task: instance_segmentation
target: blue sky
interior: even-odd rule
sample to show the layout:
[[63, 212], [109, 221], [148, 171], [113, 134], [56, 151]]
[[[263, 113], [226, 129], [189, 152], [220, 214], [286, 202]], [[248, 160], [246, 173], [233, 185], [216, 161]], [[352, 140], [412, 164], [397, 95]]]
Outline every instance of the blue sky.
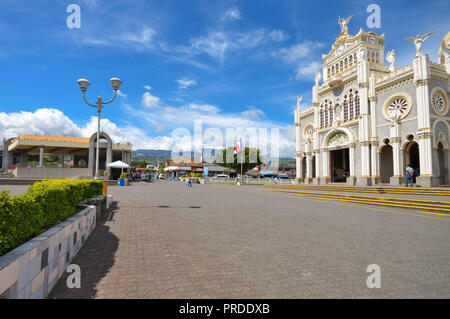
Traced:
[[[118, 99], [104, 108], [102, 126], [116, 141], [133, 143], [134, 148], [168, 149], [171, 145], [184, 142], [170, 137], [174, 128], [184, 127], [192, 131], [194, 119], [202, 119], [205, 127], [253, 127], [280, 128], [280, 154], [293, 156], [295, 151], [293, 117], [297, 96], [304, 95], [303, 105], [310, 105], [314, 72], [320, 68], [322, 53], [327, 53], [339, 33], [338, 16], [354, 15], [349, 25], [349, 33], [356, 34], [361, 26], [366, 31], [372, 31], [366, 26], [368, 4], [375, 3], [381, 7], [381, 28], [371, 30], [386, 35], [386, 51], [396, 49], [398, 67], [410, 64], [415, 54], [414, 46], [403, 38], [435, 31], [424, 44], [424, 51], [435, 61], [440, 40], [450, 29], [450, 2], [445, 0], [415, 1], [271, 1], [258, 0], [234, 1], [146, 1], [142, 0], [128, 1], [81, 0], [63, 1], [3, 0], [0, 5], [0, 62], [2, 99], [0, 105], [0, 136], [9, 137], [21, 133], [88, 136], [96, 131], [95, 110], [83, 103], [76, 79], [87, 78], [92, 83], [86, 95], [93, 103], [99, 94], [106, 99], [113, 95], [108, 79], [118, 76], [123, 82]], [[66, 7], [73, 2], [81, 7], [81, 29], [68, 29]]]

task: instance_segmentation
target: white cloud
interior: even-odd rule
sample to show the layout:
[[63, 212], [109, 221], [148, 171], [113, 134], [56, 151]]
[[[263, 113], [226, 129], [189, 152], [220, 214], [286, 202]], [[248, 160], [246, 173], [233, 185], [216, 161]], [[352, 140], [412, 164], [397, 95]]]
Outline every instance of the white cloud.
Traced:
[[148, 108], [150, 108], [158, 106], [160, 102], [160, 99], [157, 97], [148, 92], [145, 92], [142, 96], [142, 105]]
[[250, 108], [242, 112], [241, 113], [243, 117], [250, 118], [259, 119], [265, 116], [265, 113], [261, 110], [254, 107], [250, 107]]
[[117, 94], [118, 96], [122, 97], [127, 98], [127, 94], [125, 94], [119, 90], [118, 89]]
[[178, 88], [181, 89], [188, 89], [189, 87], [197, 85], [197, 82], [193, 80], [190, 80], [184, 77], [180, 79], [177, 79], [176, 81], [178, 84]]
[[135, 50], [141, 52], [146, 52], [156, 50], [156, 42], [154, 39], [157, 33], [153, 28], [144, 26], [138, 31], [133, 30], [133, 32], [124, 32], [119, 34], [102, 32], [98, 34], [92, 33], [82, 33], [72, 35], [80, 42], [89, 45], [112, 47], [122, 49]]
[[191, 103], [188, 107], [189, 110], [204, 112], [217, 113], [219, 112], [219, 108], [215, 106], [207, 104], [199, 104]]
[[228, 9], [223, 16], [223, 19], [226, 20], [240, 20], [241, 18], [241, 13], [239, 9], [240, 8], [234, 7], [229, 9]]
[[145, 84], [144, 89], [149, 90], [153, 89], [148, 85], [146, 85]]
[[[135, 111], [132, 115], [143, 119], [154, 126], [173, 130], [181, 125], [191, 131], [193, 125], [188, 121], [193, 119], [202, 120], [204, 129], [211, 127], [216, 127], [223, 131], [224, 137], [226, 128], [244, 129], [249, 128], [268, 128], [268, 135], [271, 127], [280, 129], [279, 150], [280, 156], [293, 156], [295, 152], [295, 136], [293, 127], [278, 124], [270, 121], [255, 118], [245, 119], [240, 113], [232, 114], [220, 113], [216, 107], [205, 104], [189, 104], [187, 107], [173, 108], [172, 112], [167, 112], [166, 108], [151, 109], [155, 112], [150, 113], [146, 110]], [[97, 131], [97, 118], [93, 115], [86, 124], [80, 125], [75, 123], [60, 110], [48, 108], [42, 108], [32, 112], [0, 113], [0, 137], [10, 138], [16, 136], [20, 133], [25, 134], [36, 134], [89, 137]], [[191, 142], [187, 136], [173, 137], [171, 133], [150, 137], [144, 129], [130, 125], [120, 126], [104, 117], [101, 121], [101, 130], [110, 135], [114, 143], [122, 143], [131, 142], [133, 149], [162, 149], [169, 150], [173, 148], [188, 150]]]
[[19, 134], [49, 134], [51, 131], [53, 135], [64, 135], [80, 136], [81, 132], [78, 126], [60, 111], [56, 109], [47, 108], [43, 108], [32, 112], [21, 111], [16, 113], [8, 113], [0, 112], [0, 135], [3, 137], [8, 138], [16, 136]]
[[304, 58], [310, 56], [315, 49], [323, 47], [324, 43], [305, 41], [307, 42], [300, 43], [286, 48], [282, 48], [275, 52], [273, 52], [273, 56], [281, 58], [285, 63], [295, 63]]
[[296, 73], [296, 79], [301, 80], [310, 80], [313, 75], [318, 71], [319, 71], [321, 67], [321, 63], [315, 61], [305, 65], [299, 66]]
[[281, 30], [273, 30], [268, 34], [269, 38], [270, 38], [275, 41], [280, 42], [285, 40], [290, 37], [289, 36], [285, 31]]
[[283, 31], [277, 30], [268, 31], [264, 29], [253, 30], [255, 31], [242, 32], [218, 31], [209, 33], [205, 36], [191, 39], [189, 47], [181, 47], [179, 50], [189, 55], [193, 55], [204, 54], [208, 55], [222, 63], [224, 62], [227, 52], [237, 51], [251, 49], [257, 47], [270, 41], [279, 41], [286, 36]]

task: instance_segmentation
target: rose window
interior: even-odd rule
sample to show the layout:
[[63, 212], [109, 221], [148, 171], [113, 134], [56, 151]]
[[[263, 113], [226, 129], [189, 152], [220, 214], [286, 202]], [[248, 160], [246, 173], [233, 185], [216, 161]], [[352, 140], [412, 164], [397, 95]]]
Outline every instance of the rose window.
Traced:
[[390, 117], [394, 117], [397, 115], [400, 117], [406, 113], [408, 109], [408, 105], [407, 101], [403, 98], [395, 98], [389, 105], [387, 111]]
[[442, 95], [438, 93], [435, 93], [432, 97], [432, 104], [434, 108], [438, 113], [442, 113], [444, 111], [445, 107], [445, 103], [444, 99]]

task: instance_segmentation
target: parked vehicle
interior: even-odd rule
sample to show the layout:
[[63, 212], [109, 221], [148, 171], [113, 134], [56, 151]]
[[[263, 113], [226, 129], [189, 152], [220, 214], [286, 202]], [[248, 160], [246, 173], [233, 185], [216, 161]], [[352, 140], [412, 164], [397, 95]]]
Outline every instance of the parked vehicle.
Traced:
[[284, 174], [277, 174], [279, 175], [275, 178], [278, 179], [289, 179], [288, 175]]
[[224, 174], [221, 174], [214, 176], [214, 178], [230, 178], [228, 175]]
[[157, 177], [157, 179], [162, 179], [163, 181], [164, 177], [164, 174], [159, 174]]

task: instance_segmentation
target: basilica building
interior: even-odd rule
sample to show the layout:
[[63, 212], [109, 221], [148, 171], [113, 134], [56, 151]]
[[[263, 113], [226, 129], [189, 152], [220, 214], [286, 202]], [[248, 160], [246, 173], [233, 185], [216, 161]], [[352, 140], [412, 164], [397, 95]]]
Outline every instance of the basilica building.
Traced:
[[341, 32], [329, 52], [322, 55], [323, 63], [322, 72], [317, 72], [312, 90], [313, 107], [301, 109], [301, 97], [297, 101], [297, 109], [295, 113], [297, 183], [323, 184], [340, 182], [352, 185], [403, 184], [406, 165], [410, 164], [417, 172], [416, 183], [424, 187], [450, 184], [450, 113], [449, 109], [450, 77], [450, 31], [443, 39], [438, 49], [438, 62], [431, 61], [429, 55], [422, 52], [422, 43], [433, 33], [404, 39], [411, 42], [411, 50], [415, 50], [416, 54], [411, 64], [399, 69], [395, 66], [395, 50], [385, 53], [384, 36], [373, 32], [366, 32], [361, 29], [355, 36], [348, 33], [349, 18], [340, 20]]

